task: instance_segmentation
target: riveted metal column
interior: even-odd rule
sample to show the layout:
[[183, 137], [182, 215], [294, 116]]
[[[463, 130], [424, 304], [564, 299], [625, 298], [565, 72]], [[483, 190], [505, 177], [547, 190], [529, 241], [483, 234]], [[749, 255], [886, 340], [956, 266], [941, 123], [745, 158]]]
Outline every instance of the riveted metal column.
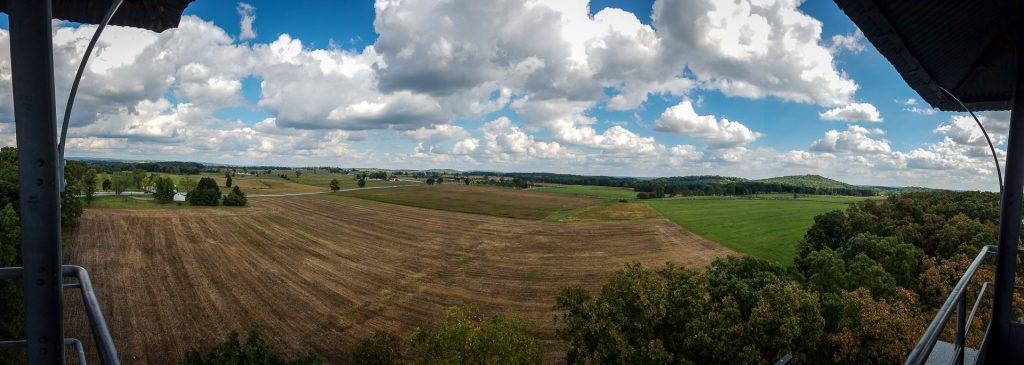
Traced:
[[[1010, 353], [1016, 344], [1010, 343], [1010, 332], [1015, 275], [1021, 219], [1022, 194], [1024, 194], [1024, 59], [1022, 49], [1024, 45], [1024, 22], [1017, 22], [1015, 31], [1017, 35], [1014, 88], [1004, 176], [1004, 189], [1001, 201], [1001, 212], [999, 230], [999, 241], [994, 285], [992, 314], [985, 360], [987, 364], [1004, 364], [1010, 361]], [[1018, 8], [1018, 15], [1022, 12]]]
[[13, 94], [18, 151], [20, 195], [24, 297], [26, 308], [26, 335], [27, 353], [30, 364], [63, 364], [64, 358], [63, 311], [60, 212], [57, 168], [56, 125], [51, 28], [51, 0], [20, 0], [7, 2], [9, 15]]

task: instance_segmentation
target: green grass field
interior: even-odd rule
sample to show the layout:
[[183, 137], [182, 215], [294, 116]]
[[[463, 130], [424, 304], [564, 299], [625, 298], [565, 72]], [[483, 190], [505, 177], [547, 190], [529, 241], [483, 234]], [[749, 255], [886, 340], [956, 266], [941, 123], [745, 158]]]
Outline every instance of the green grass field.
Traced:
[[736, 198], [718, 199], [698, 199], [682, 198], [647, 201], [649, 205], [667, 218], [685, 228], [702, 236], [749, 255], [777, 262], [784, 265], [791, 265], [798, 242], [812, 224], [815, 216], [829, 211], [846, 209], [849, 203], [865, 199], [857, 197], [819, 196], [806, 196], [799, 199], [765, 199], [761, 200]]
[[629, 188], [608, 187], [596, 186], [570, 185], [548, 185], [530, 189], [530, 191], [545, 192], [572, 195], [577, 195], [597, 197], [608, 199], [625, 199], [629, 200], [636, 199], [636, 192]]
[[88, 208], [127, 209], [175, 209], [194, 208], [183, 202], [176, 202], [164, 204], [158, 203], [152, 199], [137, 199], [133, 197], [125, 196], [97, 196]]

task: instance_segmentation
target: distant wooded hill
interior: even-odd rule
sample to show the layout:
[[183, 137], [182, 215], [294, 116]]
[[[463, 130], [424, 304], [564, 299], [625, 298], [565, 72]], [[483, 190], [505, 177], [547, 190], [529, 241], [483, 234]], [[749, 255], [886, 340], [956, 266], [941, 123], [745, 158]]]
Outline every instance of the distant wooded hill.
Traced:
[[817, 175], [808, 175], [786, 176], [761, 179], [750, 179], [713, 175], [686, 176], [645, 179], [626, 177], [592, 176], [546, 173], [510, 173], [474, 172], [470, 174], [522, 179], [535, 183], [544, 183], [625, 187], [633, 188], [635, 191], [655, 193], [661, 191], [668, 195], [743, 195], [771, 193], [786, 193], [828, 195], [872, 196], [887, 193], [898, 193], [912, 191], [926, 191], [934, 189], [914, 187], [909, 188], [854, 185]]
[[[431, 170], [401, 170], [407, 175], [412, 175], [416, 172], [423, 176], [462, 175], [482, 176], [511, 179], [516, 179], [530, 183], [541, 183], [620, 187], [631, 188], [638, 192], [660, 193], [666, 195], [745, 195], [771, 193], [784, 193], [830, 195], [868, 196], [896, 193], [931, 191], [936, 189], [917, 187], [895, 187], [854, 185], [817, 175], [801, 175], [754, 179], [713, 175], [707, 175], [649, 178], [600, 176], [548, 173], [510, 173], [479, 171], [463, 172], [447, 169], [435, 169]], [[217, 171], [225, 165], [191, 162], [161, 161], [129, 161], [106, 159], [82, 159], [100, 172], [110, 172], [135, 169], [141, 169], [148, 172], [184, 174], [197, 174], [201, 172]], [[288, 167], [250, 167], [254, 169], [295, 169]], [[343, 169], [320, 167], [330, 172], [342, 172]], [[244, 168], [241, 166], [232, 166], [232, 168]]]

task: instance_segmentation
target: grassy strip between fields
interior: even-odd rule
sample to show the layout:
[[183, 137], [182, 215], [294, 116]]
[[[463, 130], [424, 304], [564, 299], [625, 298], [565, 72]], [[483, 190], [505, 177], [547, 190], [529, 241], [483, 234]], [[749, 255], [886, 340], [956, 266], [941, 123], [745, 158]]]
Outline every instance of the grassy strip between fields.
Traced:
[[640, 202], [624, 202], [609, 201], [566, 211], [558, 212], [545, 218], [546, 221], [565, 222], [585, 222], [604, 221], [627, 220], [636, 220], [660, 218], [661, 216], [658, 212], [650, 208], [647, 204]]
[[785, 265], [791, 265], [797, 244], [812, 224], [815, 216], [829, 211], [846, 209], [848, 204], [864, 199], [855, 197], [834, 197], [812, 196], [807, 198], [758, 200], [748, 199], [692, 199], [684, 198], [652, 200], [647, 203], [664, 216], [683, 227], [704, 237], [744, 253], [776, 262]]
[[570, 195], [589, 196], [602, 198], [612, 200], [624, 199], [629, 200], [635, 200], [637, 193], [630, 188], [609, 187], [599, 186], [565, 185], [547, 185], [529, 189], [530, 191], [554, 193]]

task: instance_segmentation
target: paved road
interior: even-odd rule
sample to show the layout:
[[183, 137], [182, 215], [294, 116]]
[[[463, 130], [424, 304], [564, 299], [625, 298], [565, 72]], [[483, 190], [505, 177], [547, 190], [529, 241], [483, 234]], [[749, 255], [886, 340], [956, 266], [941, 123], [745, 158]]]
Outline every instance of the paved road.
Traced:
[[[126, 196], [140, 196], [151, 195], [151, 193], [132, 191], [127, 191], [122, 193], [119, 195]], [[94, 196], [113, 196], [117, 195], [116, 193], [107, 191], [98, 191], [94, 193]], [[84, 196], [83, 194], [79, 196]]]

